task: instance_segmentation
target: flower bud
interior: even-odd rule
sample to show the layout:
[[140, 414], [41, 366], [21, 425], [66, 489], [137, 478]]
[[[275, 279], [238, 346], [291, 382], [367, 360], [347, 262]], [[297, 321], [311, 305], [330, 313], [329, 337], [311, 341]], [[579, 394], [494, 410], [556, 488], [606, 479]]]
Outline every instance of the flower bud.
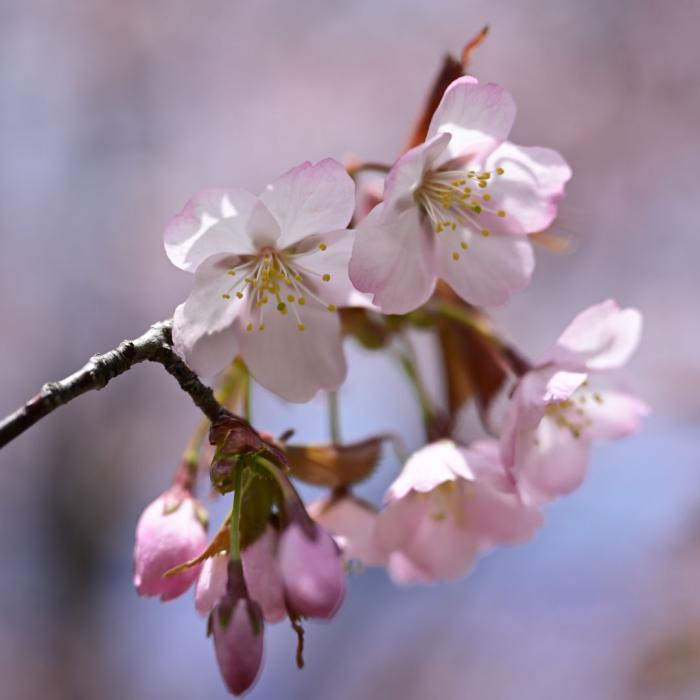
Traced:
[[277, 545], [279, 537], [276, 529], [268, 525], [263, 534], [242, 551], [242, 562], [244, 574], [250, 597], [260, 605], [266, 622], [273, 623], [280, 621], [286, 616], [285, 592], [276, 556]]
[[175, 485], [150, 504], [143, 512], [137, 524], [134, 554], [134, 574], [133, 581], [139, 595], [160, 596], [163, 601], [171, 600], [181, 595], [192, 585], [199, 571], [199, 567], [195, 567], [170, 577], [164, 577], [165, 572], [198, 555], [207, 545], [207, 536], [203, 521], [205, 517], [201, 507], [188, 491]]
[[229, 574], [226, 594], [219, 604], [214, 608], [211, 619], [211, 623], [217, 660], [221, 674], [230, 692], [235, 695], [240, 695], [250, 688], [256, 680], [262, 666], [264, 627], [262, 613], [258, 604], [248, 598], [243, 580], [240, 562], [229, 562], [228, 568]]
[[308, 526], [304, 527], [295, 521], [281, 534], [278, 559], [288, 601], [295, 612], [305, 616], [328, 619], [333, 616], [344, 599], [345, 591], [345, 578], [339, 550], [335, 542], [326, 532], [309, 521]]
[[201, 616], [208, 617], [223, 596], [226, 590], [228, 555], [225, 551], [207, 559], [202, 565], [195, 589], [195, 608]]

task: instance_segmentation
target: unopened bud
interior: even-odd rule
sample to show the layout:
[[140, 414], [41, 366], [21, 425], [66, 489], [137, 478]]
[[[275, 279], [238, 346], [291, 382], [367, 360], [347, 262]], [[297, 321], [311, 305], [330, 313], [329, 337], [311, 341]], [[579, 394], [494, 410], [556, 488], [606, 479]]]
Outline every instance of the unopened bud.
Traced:
[[280, 539], [278, 560], [285, 588], [287, 599], [293, 610], [304, 616], [328, 619], [333, 616], [343, 601], [345, 594], [345, 577], [340, 552], [332, 537], [321, 528], [315, 526], [303, 528], [298, 522], [292, 522], [281, 535]]
[[195, 567], [170, 577], [163, 577], [167, 571], [197, 556], [207, 545], [207, 536], [203, 521], [203, 509], [190, 493], [175, 485], [150, 504], [143, 512], [137, 524], [134, 554], [134, 584], [140, 596], [160, 596], [163, 601], [174, 599], [184, 593], [192, 584], [198, 575], [199, 567]]
[[286, 616], [285, 593], [277, 558], [278, 535], [276, 529], [268, 525], [263, 534], [242, 551], [241, 555], [244, 574], [250, 597], [258, 603], [261, 607], [265, 621], [272, 623], [278, 622]]

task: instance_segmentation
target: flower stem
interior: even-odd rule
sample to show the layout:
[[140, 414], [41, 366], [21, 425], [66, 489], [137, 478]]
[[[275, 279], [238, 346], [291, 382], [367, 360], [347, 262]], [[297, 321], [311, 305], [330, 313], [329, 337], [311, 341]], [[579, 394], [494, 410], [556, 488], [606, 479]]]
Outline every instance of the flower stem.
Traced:
[[242, 495], [242, 481], [244, 465], [239, 463], [237, 466], [234, 478], [234, 500], [231, 514], [230, 529], [230, 560], [235, 561], [240, 561], [240, 522]]
[[329, 430], [332, 443], [337, 444], [341, 444], [340, 418], [339, 413], [338, 394], [334, 391], [328, 393]]

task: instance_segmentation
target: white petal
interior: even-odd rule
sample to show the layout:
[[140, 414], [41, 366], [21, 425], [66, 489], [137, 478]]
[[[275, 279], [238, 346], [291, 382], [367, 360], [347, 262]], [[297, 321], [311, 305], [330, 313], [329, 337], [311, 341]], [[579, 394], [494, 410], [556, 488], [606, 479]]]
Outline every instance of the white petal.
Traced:
[[373, 302], [387, 314], [402, 314], [417, 308], [427, 301], [432, 294], [436, 280], [434, 256], [435, 236], [422, 222], [418, 208], [414, 205], [397, 216], [388, 215], [384, 221], [381, 204], [363, 222], [358, 229], [350, 263], [350, 278], [357, 289], [374, 295]]
[[[258, 327], [260, 317], [254, 315], [253, 330], [248, 331], [242, 318], [236, 326], [242, 355], [253, 376], [260, 384], [288, 401], [301, 403], [308, 401], [321, 389], [332, 391], [338, 389], [346, 376], [347, 368], [342, 346], [340, 321], [337, 314], [314, 302], [298, 308], [296, 304], [289, 304], [287, 314], [282, 314], [272, 305], [264, 305], [264, 330], [260, 331]], [[300, 332], [294, 309], [298, 312], [300, 320], [306, 329]]]
[[166, 253], [173, 264], [184, 270], [193, 271], [208, 257], [219, 253], [248, 254], [255, 250], [246, 232], [247, 222], [258, 200], [253, 194], [241, 189], [210, 189], [200, 193], [187, 203], [182, 211], [170, 222], [165, 231], [164, 240]]
[[586, 429], [585, 434], [587, 438], [600, 439], [614, 439], [621, 438], [636, 432], [640, 429], [642, 419], [649, 413], [649, 406], [634, 395], [622, 391], [606, 390], [601, 390], [593, 393], [593, 398], [588, 400], [585, 406], [585, 413], [591, 424]]
[[509, 92], [494, 84], [479, 84], [476, 78], [466, 76], [456, 80], [449, 86], [432, 118], [428, 133], [428, 139], [440, 133], [448, 133], [453, 137], [441, 157], [443, 162], [450, 159], [459, 158], [468, 161], [485, 155], [508, 137], [515, 118], [516, 110], [515, 103]]
[[[437, 263], [439, 274], [459, 296], [469, 303], [479, 306], [497, 306], [505, 303], [514, 292], [521, 291], [529, 284], [534, 268], [534, 257], [530, 243], [526, 240], [507, 235], [492, 234], [488, 236], [466, 229], [458, 229], [454, 232], [448, 229], [437, 235]], [[468, 246], [465, 250], [462, 243]]]
[[280, 248], [288, 247], [309, 235], [345, 228], [350, 220], [355, 206], [355, 188], [354, 183], [343, 166], [333, 159], [325, 159], [314, 165], [306, 162], [292, 169], [267, 187], [260, 196], [279, 223], [282, 233], [279, 243]]
[[[484, 168], [492, 173], [487, 190], [491, 197], [490, 206], [496, 210], [502, 209], [508, 214], [496, 224], [500, 227], [493, 230], [509, 230], [515, 233], [533, 233], [545, 230], [556, 217], [558, 201], [563, 197], [565, 183], [571, 178], [571, 170], [559, 153], [550, 149], [533, 147], [527, 148], [517, 146], [509, 142], [504, 142], [486, 160]], [[497, 167], [505, 170], [501, 176], [496, 173]]]

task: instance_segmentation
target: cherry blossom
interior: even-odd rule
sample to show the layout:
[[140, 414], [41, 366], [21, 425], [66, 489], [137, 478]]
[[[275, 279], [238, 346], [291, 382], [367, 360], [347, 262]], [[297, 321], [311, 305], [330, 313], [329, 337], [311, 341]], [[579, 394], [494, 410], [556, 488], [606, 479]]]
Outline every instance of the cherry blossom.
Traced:
[[590, 446], [594, 440], [624, 437], [638, 430], [643, 417], [648, 411], [647, 405], [627, 391], [601, 384], [599, 376], [623, 366], [635, 350], [640, 338], [642, 323], [641, 313], [631, 308], [621, 309], [615, 301], [609, 300], [586, 309], [572, 321], [553, 346], [519, 382], [508, 406], [501, 440], [503, 461], [517, 479], [524, 498], [533, 503], [544, 503], [558, 496], [566, 494], [579, 487], [585, 476]]
[[194, 288], [186, 302], [175, 309], [173, 339], [177, 350], [197, 373], [206, 377], [215, 375], [239, 352], [254, 377], [262, 385], [291, 402], [305, 402], [321, 388], [334, 391], [342, 383], [347, 370], [342, 347], [340, 323], [335, 310], [346, 303], [352, 289], [347, 271], [353, 236], [346, 228], [354, 207], [354, 184], [343, 167], [331, 158], [313, 165], [307, 162], [295, 168], [268, 186], [259, 197], [239, 189], [207, 190], [191, 200], [166, 229], [165, 249], [174, 265], [195, 274]]
[[444, 279], [466, 302], [481, 306], [501, 305], [514, 293], [527, 287], [535, 265], [532, 250], [525, 235], [543, 230], [553, 222], [571, 170], [558, 153], [546, 148], [524, 148], [506, 141], [515, 117], [515, 104], [509, 92], [494, 84], [481, 85], [474, 77], [463, 77], [450, 84], [431, 121], [426, 142], [406, 152], [393, 166], [385, 181], [384, 200], [359, 224], [350, 264], [350, 276], [357, 289], [374, 294], [374, 302], [386, 313], [403, 314], [422, 305], [431, 295], [438, 277]]
[[455, 580], [465, 575], [478, 554], [495, 545], [523, 542], [530, 538], [542, 521], [539, 512], [523, 503], [505, 469], [497, 458], [497, 446], [481, 446], [477, 449], [463, 449], [450, 440], [442, 440], [430, 444], [414, 453], [387, 492], [385, 509], [379, 515], [376, 527], [377, 544], [388, 554], [388, 571], [396, 583], [426, 583], [441, 580]]

